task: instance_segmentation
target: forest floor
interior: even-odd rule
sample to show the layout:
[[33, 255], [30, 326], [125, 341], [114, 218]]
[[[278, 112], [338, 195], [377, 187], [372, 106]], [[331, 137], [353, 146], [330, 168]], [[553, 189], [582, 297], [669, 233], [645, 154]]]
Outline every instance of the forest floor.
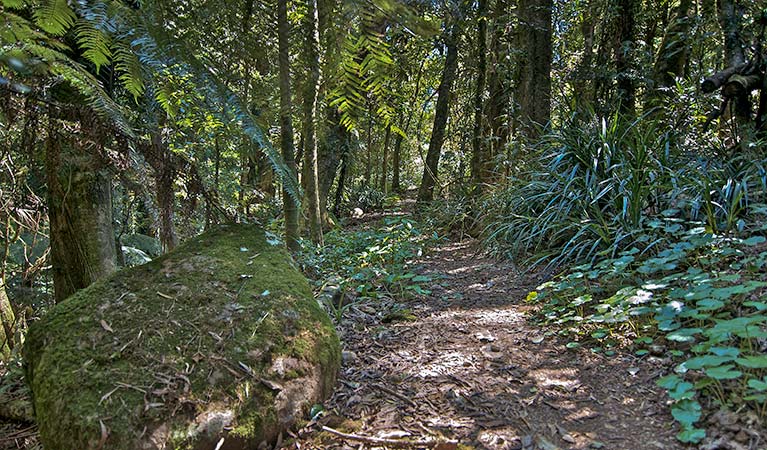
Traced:
[[[568, 350], [564, 341], [529, 321], [526, 295], [541, 281], [533, 275], [520, 273], [513, 263], [482, 256], [476, 240], [453, 241], [441, 245], [419, 261], [420, 273], [430, 275], [439, 282], [431, 288], [433, 293], [404, 302], [412, 314], [411, 320], [385, 323], [376, 312], [377, 303], [355, 303], [346, 310], [339, 328], [344, 347], [344, 362], [336, 392], [325, 405], [330, 414], [323, 420], [361, 438], [424, 439], [458, 443], [463, 447], [494, 450], [531, 449], [681, 449], [667, 406], [665, 393], [653, 383], [664, 371], [663, 361], [656, 358], [640, 360], [630, 355], [601, 356], [584, 349]], [[361, 448], [361, 440], [345, 439], [326, 433], [310, 433], [295, 443], [293, 448]], [[439, 448], [457, 448], [452, 443]]]

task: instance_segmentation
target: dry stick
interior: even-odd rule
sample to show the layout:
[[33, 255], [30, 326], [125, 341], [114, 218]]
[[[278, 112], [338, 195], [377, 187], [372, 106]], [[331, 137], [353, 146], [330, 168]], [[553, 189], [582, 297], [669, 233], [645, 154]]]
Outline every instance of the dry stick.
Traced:
[[441, 442], [437, 440], [410, 441], [406, 440], [390, 439], [371, 437], [344, 433], [326, 426], [322, 426], [321, 430], [345, 439], [380, 446], [386, 446], [396, 448], [404, 448], [421, 447], [432, 448], [442, 444], [456, 444], [458, 441], [445, 441]]
[[378, 389], [382, 391], [398, 398], [415, 408], [417, 408], [416, 403], [407, 397], [380, 384], [374, 383], [373, 386]]

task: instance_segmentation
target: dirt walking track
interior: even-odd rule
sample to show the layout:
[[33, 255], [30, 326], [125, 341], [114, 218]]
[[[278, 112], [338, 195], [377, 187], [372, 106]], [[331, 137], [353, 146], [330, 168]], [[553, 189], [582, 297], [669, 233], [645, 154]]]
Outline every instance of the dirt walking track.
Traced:
[[[665, 394], [653, 384], [662, 371], [659, 362], [639, 360], [628, 355], [608, 357], [592, 354], [588, 349], [568, 350], [564, 342], [527, 320], [525, 298], [537, 281], [519, 273], [512, 264], [479, 256], [474, 241], [446, 243], [422, 259], [420, 272], [436, 276], [431, 296], [411, 300], [406, 304], [416, 319], [385, 323], [374, 304], [355, 304], [346, 311], [340, 330], [344, 344], [344, 363], [335, 395], [325, 405], [329, 413], [324, 420], [330, 427], [337, 426], [356, 436], [393, 439], [456, 441], [465, 448], [509, 450], [516, 449], [668, 449], [683, 448], [674, 440], [673, 420], [664, 406]], [[293, 444], [293, 448], [375, 448], [375, 444], [314, 432]], [[456, 448], [452, 443], [441, 448]]]

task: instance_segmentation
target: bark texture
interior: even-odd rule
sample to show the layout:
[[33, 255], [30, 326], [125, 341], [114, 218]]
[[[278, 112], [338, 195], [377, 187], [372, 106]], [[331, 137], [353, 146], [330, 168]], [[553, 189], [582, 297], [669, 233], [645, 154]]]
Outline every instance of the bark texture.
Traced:
[[0, 275], [0, 361], [6, 360], [9, 356], [14, 345], [13, 339], [14, 335], [15, 317], [11, 304], [6, 292], [4, 279]]
[[486, 171], [482, 168], [489, 163], [483, 140], [484, 119], [483, 109], [484, 97], [486, 86], [486, 79], [487, 65], [486, 61], [487, 43], [487, 0], [479, 0], [477, 15], [477, 78], [474, 96], [474, 121], [472, 133], [472, 150], [471, 169], [472, 179], [475, 185], [481, 190], [486, 180], [484, 175]]
[[690, 51], [690, 45], [688, 37], [692, 23], [690, 15], [693, 4], [692, 0], [681, 0], [675, 11], [673, 18], [663, 37], [655, 62], [653, 79], [656, 90], [670, 87], [674, 85], [676, 78], [683, 76]]
[[45, 144], [46, 156], [46, 173], [48, 184], [48, 202], [50, 226], [52, 269], [56, 302], [60, 302], [78, 290], [115, 271], [117, 264], [112, 212], [111, 175], [99, 154], [102, 146], [97, 136], [106, 136], [108, 132], [101, 127], [91, 111], [73, 108], [67, 112], [67, 117], [51, 118], [49, 134]]
[[551, 111], [551, 76], [552, 44], [552, 24], [551, 26], [553, 4], [552, 0], [521, 0], [519, 4], [520, 21], [518, 39], [523, 53], [520, 59], [518, 95], [522, 128], [523, 133], [530, 139], [538, 138], [540, 127], [546, 126], [550, 119]]
[[318, 172], [318, 149], [316, 132], [317, 128], [317, 102], [320, 78], [320, 57], [317, 0], [307, 0], [307, 15], [305, 19], [305, 39], [304, 46], [308, 67], [306, 86], [304, 97], [304, 161], [306, 178], [306, 191], [309, 227], [312, 241], [322, 245], [323, 239], [319, 193]]
[[635, 115], [636, 109], [636, 87], [633, 74], [634, 66], [634, 54], [636, 27], [636, 19], [638, 4], [638, 0], [618, 0], [616, 5], [617, 9], [615, 18], [616, 24], [616, 38], [613, 50], [616, 74], [617, 94], [620, 112], [629, 116]]
[[[287, 0], [278, 0], [277, 5], [278, 33], [279, 59], [280, 105], [280, 142], [282, 158], [288, 167], [288, 176], [297, 177], [297, 172], [294, 153], [294, 137], [291, 113], [292, 107], [290, 76], [289, 47], [290, 29], [287, 16]], [[286, 245], [290, 251], [297, 251], [300, 247], [298, 241], [299, 234], [298, 225], [298, 209], [295, 199], [291, 197], [287, 189], [283, 187], [282, 191], [283, 209], [285, 224]]]

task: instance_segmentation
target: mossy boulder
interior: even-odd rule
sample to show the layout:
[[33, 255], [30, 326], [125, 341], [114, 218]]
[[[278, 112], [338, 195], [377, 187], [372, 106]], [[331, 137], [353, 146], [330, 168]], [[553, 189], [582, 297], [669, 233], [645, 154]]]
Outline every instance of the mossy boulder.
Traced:
[[281, 431], [303, 418], [310, 407], [331, 392], [340, 363], [340, 344], [330, 320], [314, 300], [309, 285], [281, 246], [270, 245], [261, 229], [251, 225], [229, 225], [193, 238], [172, 252], [145, 265], [126, 269], [81, 291], [54, 307], [44, 318], [30, 327], [24, 350], [26, 370], [42, 442], [50, 450], [214, 449], [223, 438], [221, 449], [250, 449], [275, 439]]

